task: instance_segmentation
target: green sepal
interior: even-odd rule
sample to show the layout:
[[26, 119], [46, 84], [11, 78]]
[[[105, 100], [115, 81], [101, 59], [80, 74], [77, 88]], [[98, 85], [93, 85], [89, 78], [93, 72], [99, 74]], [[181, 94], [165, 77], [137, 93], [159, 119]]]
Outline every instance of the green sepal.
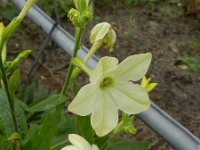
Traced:
[[122, 118], [121, 120], [118, 124], [116, 128], [115, 128], [113, 132], [115, 135], [121, 132], [124, 133], [136, 134], [137, 131], [133, 124], [134, 118], [133, 114], [132, 116], [131, 116], [125, 113], [122, 114]]

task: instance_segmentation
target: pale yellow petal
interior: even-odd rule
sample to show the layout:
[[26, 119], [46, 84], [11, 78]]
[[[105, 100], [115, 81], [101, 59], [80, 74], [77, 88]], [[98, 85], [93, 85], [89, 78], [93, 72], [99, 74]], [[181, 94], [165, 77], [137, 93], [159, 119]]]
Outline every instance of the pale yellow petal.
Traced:
[[82, 137], [76, 134], [69, 134], [68, 138], [71, 143], [76, 147], [79, 149], [77, 150], [87, 150], [91, 149], [91, 145]]
[[90, 37], [90, 42], [93, 43], [98, 41], [99, 40], [103, 40], [107, 34], [108, 34], [111, 29], [111, 25], [110, 24], [106, 22], [101, 22], [103, 23], [100, 23], [94, 26], [91, 32]]
[[140, 85], [134, 84], [130, 82], [131, 83], [121, 84], [117, 84], [117, 83], [113, 86], [115, 87], [110, 90], [111, 92], [112, 90], [111, 94], [114, 100], [119, 108], [120, 109], [124, 112], [128, 114], [137, 114], [146, 110], [150, 107], [150, 101], [147, 93], [144, 88], [143, 89]]
[[98, 103], [96, 103], [94, 110], [92, 113], [91, 118], [91, 123], [93, 128], [98, 136], [104, 136], [114, 129], [116, 126], [118, 122], [118, 109], [116, 106], [116, 105], [112, 99], [112, 97], [106, 92], [102, 92], [101, 94], [100, 92], [97, 98], [98, 98]]
[[99, 150], [99, 148], [95, 145], [93, 143], [92, 148], [92, 150]]
[[116, 32], [112, 29], [107, 35], [104, 40], [105, 46], [105, 48], [108, 48], [111, 53], [113, 50], [114, 45], [116, 41], [117, 36], [116, 38]]
[[67, 146], [66, 146], [61, 149], [62, 150], [80, 150], [76, 147], [71, 145]]
[[119, 64], [117, 68], [113, 73], [116, 77], [116, 80], [126, 81], [133, 80], [131, 81], [136, 81], [143, 77], [146, 73], [149, 67], [151, 61], [152, 55], [149, 53], [145, 53], [147, 54], [142, 54], [134, 55], [127, 57], [124, 61]]
[[110, 72], [116, 69], [118, 63], [118, 59], [114, 57], [110, 57], [106, 56], [101, 58], [100, 59], [95, 69], [92, 73], [90, 77], [90, 82], [93, 82], [98, 81], [98, 80], [103, 78], [107, 76], [105, 75], [109, 75], [109, 71]]
[[89, 84], [88, 84], [81, 88], [72, 102], [69, 104], [68, 109], [70, 112], [83, 116], [89, 115], [92, 111], [96, 102], [96, 93], [98, 92], [97, 88], [98, 88], [97, 86], [91, 83]]

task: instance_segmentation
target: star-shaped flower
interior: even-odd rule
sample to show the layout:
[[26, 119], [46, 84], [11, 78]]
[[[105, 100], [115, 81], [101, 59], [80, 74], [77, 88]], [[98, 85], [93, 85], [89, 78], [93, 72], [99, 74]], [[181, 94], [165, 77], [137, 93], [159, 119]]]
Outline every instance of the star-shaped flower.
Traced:
[[81, 88], [77, 95], [74, 99], [70, 104], [68, 108], [69, 111], [81, 116], [85, 116], [91, 114], [91, 124], [93, 128], [98, 136], [103, 136], [107, 134], [115, 128], [118, 122], [118, 111], [119, 109], [128, 114], [137, 114], [146, 110], [150, 107], [150, 103], [148, 95], [144, 88], [139, 85], [130, 81], [136, 81], [142, 78], [146, 73], [149, 67], [152, 55], [149, 53], [145, 54], [133, 55], [127, 58], [118, 65], [118, 59], [114, 57], [102, 57], [97, 65], [95, 69], [90, 76], [90, 83]]
[[68, 138], [69, 140], [73, 145], [70, 145], [66, 146], [60, 150], [99, 150], [99, 148], [95, 145], [94, 144], [90, 145], [84, 138], [78, 135], [74, 134], [69, 134]]

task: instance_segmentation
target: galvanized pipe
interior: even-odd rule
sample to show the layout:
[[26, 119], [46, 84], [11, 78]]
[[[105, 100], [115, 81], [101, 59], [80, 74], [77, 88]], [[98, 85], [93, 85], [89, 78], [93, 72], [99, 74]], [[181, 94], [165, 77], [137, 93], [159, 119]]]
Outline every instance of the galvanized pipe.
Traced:
[[[138, 115], [141, 120], [142, 120], [157, 133], [167, 141], [174, 149], [179, 150], [200, 150], [200, 140], [194, 135], [174, 119], [152, 102], [151, 103], [151, 107], [149, 110]], [[60, 26], [57, 26], [53, 32], [51, 38], [63, 49], [69, 54], [72, 55], [73, 48], [74, 46], [74, 38]], [[50, 18], [40, 9], [36, 6], [35, 6], [29, 11], [28, 15], [31, 19], [47, 33], [49, 33], [51, 29], [55, 22]], [[94, 69], [98, 61], [98, 58], [94, 56], [88, 63], [88, 66]], [[82, 47], [80, 51], [79, 49], [78, 57], [83, 58], [84, 58], [87, 53], [88, 49], [86, 47]], [[26, 0], [12, 0], [21, 10], [24, 5]]]

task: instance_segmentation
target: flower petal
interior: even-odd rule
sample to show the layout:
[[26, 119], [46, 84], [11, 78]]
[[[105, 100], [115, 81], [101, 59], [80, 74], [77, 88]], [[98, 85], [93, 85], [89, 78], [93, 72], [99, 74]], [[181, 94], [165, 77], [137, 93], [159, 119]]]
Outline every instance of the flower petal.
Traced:
[[129, 80], [136, 81], [143, 77], [146, 73], [149, 67], [151, 60], [152, 56], [151, 53], [145, 53], [147, 54], [142, 54], [134, 55], [127, 57], [124, 61], [119, 64], [117, 68], [113, 73], [116, 77], [116, 80], [129, 81]]
[[110, 90], [112, 90], [111, 94], [116, 103], [121, 110], [128, 114], [137, 114], [148, 109], [150, 107], [150, 103], [148, 95], [144, 88], [143, 88], [139, 85], [128, 82], [130, 83], [122, 84], [118, 84], [116, 83], [112, 89]]
[[94, 107], [96, 101], [96, 97], [95, 97], [97, 92], [98, 92], [97, 88], [98, 87], [91, 83], [89, 84], [88, 84], [81, 88], [76, 96], [73, 101], [69, 104], [68, 109], [69, 111], [82, 116], [85, 116], [91, 113]]
[[91, 119], [91, 123], [93, 128], [98, 136], [103, 136], [107, 134], [116, 127], [116, 126], [118, 122], [118, 109], [115, 104], [108, 92], [99, 92], [97, 98], [98, 99], [93, 112], [92, 111]]
[[100, 23], [94, 26], [91, 32], [90, 37], [90, 42], [93, 43], [98, 41], [99, 40], [103, 40], [106, 35], [108, 34], [111, 29], [111, 25], [110, 24], [106, 22], [101, 22], [103, 23]]
[[68, 138], [71, 143], [76, 147], [77, 147], [78, 150], [87, 150], [91, 149], [91, 145], [82, 137], [78, 135], [74, 134], [69, 134]]
[[76, 147], [71, 145], [67, 146], [66, 146], [61, 149], [62, 150], [80, 150]]
[[99, 149], [96, 145], [92, 144], [92, 150], [99, 150]]
[[102, 57], [99, 61], [95, 69], [92, 73], [90, 77], [90, 82], [94, 82], [97, 81], [102, 78], [111, 71], [115, 69], [116, 69], [118, 63], [118, 59], [114, 57], [110, 57], [106, 56], [104, 57]]

